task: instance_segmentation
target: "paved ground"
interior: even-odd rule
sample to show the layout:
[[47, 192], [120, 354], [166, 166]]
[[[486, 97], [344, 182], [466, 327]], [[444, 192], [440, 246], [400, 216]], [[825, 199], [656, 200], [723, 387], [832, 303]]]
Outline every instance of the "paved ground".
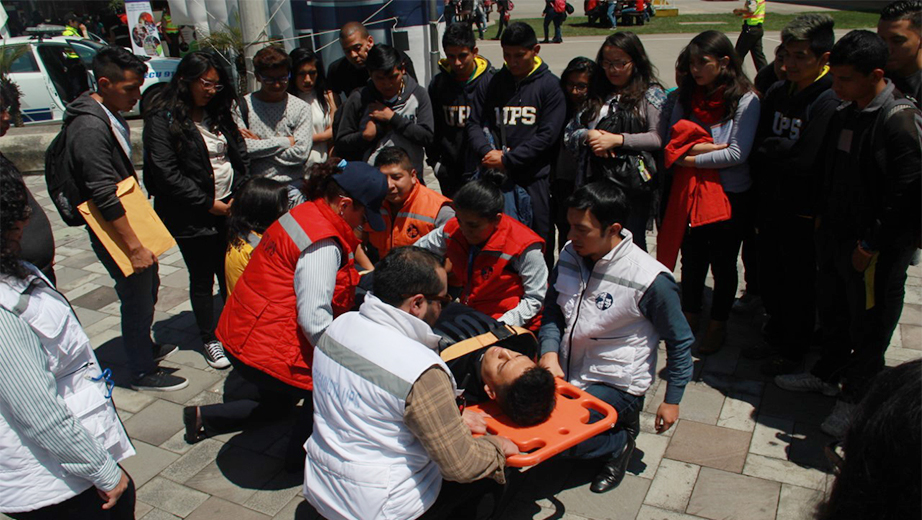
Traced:
[[[696, 359], [694, 381], [687, 387], [678, 424], [663, 436], [652, 433], [655, 408], [662, 400], [666, 386], [658, 383], [650, 390], [642, 418], [642, 432], [626, 478], [620, 487], [605, 495], [592, 495], [587, 488], [595, 468], [588, 464], [553, 460], [529, 470], [506, 519], [679, 520], [707, 519], [776, 520], [806, 519], [832, 483], [823, 454], [823, 446], [831, 440], [817, 428], [834, 404], [833, 398], [784, 392], [759, 375], [758, 363], [739, 358], [740, 347], [759, 341], [760, 316], [732, 316], [729, 343], [720, 354]], [[181, 407], [220, 402], [225, 391], [235, 386], [232, 372], [211, 370], [202, 357], [187, 295], [188, 277], [179, 253], [174, 249], [160, 258], [161, 287], [155, 326], [156, 339], [177, 343], [182, 349], [161, 364], [188, 378], [191, 386], [180, 392], [157, 394], [116, 387], [113, 398], [139, 454], [124, 463], [138, 485], [137, 517], [146, 520], [185, 518], [190, 520], [313, 519], [316, 515], [300, 496], [301, 475], [289, 475], [282, 469], [287, 423], [258, 426], [241, 433], [224, 435], [189, 446], [182, 439]], [[59, 289], [71, 300], [103, 364], [112, 367], [120, 385], [125, 385], [124, 357], [121, 352], [118, 303], [110, 279], [90, 248], [85, 230], [63, 226], [50, 203], [41, 177], [29, 177], [26, 182], [51, 217], [57, 245], [56, 268]], [[922, 268], [911, 268], [903, 317], [886, 355], [889, 366], [922, 356]], [[659, 368], [665, 364], [661, 351]]]

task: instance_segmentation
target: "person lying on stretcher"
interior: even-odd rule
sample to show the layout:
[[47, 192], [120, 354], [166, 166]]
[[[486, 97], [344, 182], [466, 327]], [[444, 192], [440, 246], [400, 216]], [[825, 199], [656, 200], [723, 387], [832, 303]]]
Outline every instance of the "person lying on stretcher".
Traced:
[[507, 326], [487, 315], [459, 303], [451, 303], [445, 307], [433, 328], [434, 332], [443, 338], [439, 345], [440, 355], [451, 371], [466, 402], [481, 402], [488, 399], [496, 401], [503, 413], [515, 423], [521, 426], [531, 426], [544, 422], [554, 410], [556, 395], [554, 378], [548, 370], [536, 365], [537, 340], [531, 332], [524, 328]]

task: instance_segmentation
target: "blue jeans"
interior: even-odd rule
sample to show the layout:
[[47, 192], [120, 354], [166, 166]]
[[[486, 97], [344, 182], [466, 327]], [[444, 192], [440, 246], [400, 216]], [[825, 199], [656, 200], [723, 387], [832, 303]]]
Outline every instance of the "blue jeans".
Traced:
[[115, 282], [115, 290], [120, 300], [122, 340], [129, 370], [134, 379], [155, 371], [157, 366], [153, 358], [154, 343], [150, 336], [154, 317], [154, 311], [160, 283], [157, 264], [143, 271], [125, 277], [114, 260], [92, 231], [88, 230], [92, 247], [98, 258]]
[[610, 0], [608, 6], [607, 12], [607, 16], [611, 24], [612, 29], [617, 27], [617, 19], [615, 15], [615, 11], [617, 6], [617, 1], [613, 0]]
[[[583, 459], [608, 458], [620, 454], [627, 441], [627, 435], [632, 434], [635, 438], [639, 432], [639, 413], [643, 407], [645, 396], [635, 396], [623, 391], [607, 385], [597, 383], [589, 386], [586, 391], [595, 397], [613, 406], [618, 413], [618, 420], [614, 428], [593, 437], [564, 452], [565, 457]], [[596, 411], [590, 410], [589, 424], [602, 419], [602, 415]], [[631, 434], [630, 429], [635, 430]]]

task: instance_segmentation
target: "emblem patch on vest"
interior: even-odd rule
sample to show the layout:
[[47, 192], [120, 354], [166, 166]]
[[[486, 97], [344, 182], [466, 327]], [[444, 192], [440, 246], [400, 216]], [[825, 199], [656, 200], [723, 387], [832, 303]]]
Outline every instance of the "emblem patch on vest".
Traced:
[[488, 266], [481, 269], [481, 278], [485, 280], [489, 278], [493, 273], [493, 268]]
[[410, 224], [407, 229], [407, 236], [410, 238], [414, 239], [420, 236], [420, 234], [419, 230], [415, 224]]
[[602, 293], [596, 297], [595, 303], [598, 309], [605, 310], [609, 308], [613, 303], [613, 298], [611, 294], [607, 293]]

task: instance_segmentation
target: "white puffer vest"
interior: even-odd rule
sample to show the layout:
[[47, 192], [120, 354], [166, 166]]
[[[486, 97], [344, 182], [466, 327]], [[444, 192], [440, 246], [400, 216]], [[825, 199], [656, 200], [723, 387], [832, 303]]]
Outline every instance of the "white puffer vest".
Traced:
[[[69, 304], [34, 267], [29, 266], [32, 273], [25, 281], [4, 275], [0, 279], [0, 306], [19, 316], [38, 337], [47, 355], [48, 365], [56, 380], [57, 391], [73, 414], [92, 436], [119, 462], [135, 453], [111, 400], [107, 398], [106, 383], [90, 342]], [[33, 510], [67, 500], [93, 486], [89, 481], [69, 474], [49, 453], [18, 432], [17, 427], [9, 422], [9, 409], [0, 401], [0, 512], [17, 512]]]
[[559, 256], [557, 281], [554, 286], [558, 293], [557, 302], [564, 314], [566, 325], [560, 348], [561, 365], [569, 382], [583, 390], [592, 383], [603, 383], [637, 396], [644, 395], [653, 382], [659, 336], [652, 323], [641, 314], [638, 303], [659, 273], [670, 273], [667, 268], [633, 244], [630, 232], [623, 229], [624, 239], [594, 265], [591, 272], [569, 242]]
[[439, 468], [430, 458], [419, 441], [404, 423], [405, 401], [413, 384], [425, 370], [438, 365], [450, 376], [451, 372], [435, 351], [439, 339], [425, 322], [382, 302], [369, 293], [359, 311], [347, 313], [334, 320], [314, 349], [313, 372], [314, 429], [305, 446], [306, 452], [304, 496], [327, 520], [413, 519], [423, 514], [435, 501], [440, 491], [442, 479]]

